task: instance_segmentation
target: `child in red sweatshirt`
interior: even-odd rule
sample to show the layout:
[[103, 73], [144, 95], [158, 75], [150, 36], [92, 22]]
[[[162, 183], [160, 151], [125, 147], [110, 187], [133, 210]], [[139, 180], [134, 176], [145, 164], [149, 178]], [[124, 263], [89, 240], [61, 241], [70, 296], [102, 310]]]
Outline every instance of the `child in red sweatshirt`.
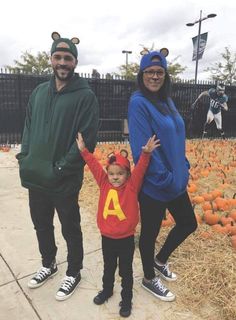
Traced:
[[93, 301], [96, 305], [101, 305], [113, 295], [113, 291], [117, 261], [119, 264], [119, 274], [121, 277], [121, 285], [122, 289], [121, 294], [122, 300], [120, 303], [120, 315], [127, 318], [131, 313], [132, 303], [133, 273], [132, 266], [134, 250], [134, 233], [139, 220], [138, 193], [139, 193], [145, 172], [149, 164], [152, 151], [160, 145], [158, 140], [154, 136], [149, 139], [145, 146], [142, 147], [142, 154], [137, 164], [131, 174], [129, 159], [127, 159], [128, 153], [124, 150], [109, 157], [106, 168], [107, 173], [94, 156], [87, 149], [83, 140], [81, 133], [78, 133], [77, 144], [81, 154], [91, 171], [100, 189], [97, 218], [97, 223], [102, 236], [102, 248], [104, 264], [103, 283], [103, 290], [99, 292]]

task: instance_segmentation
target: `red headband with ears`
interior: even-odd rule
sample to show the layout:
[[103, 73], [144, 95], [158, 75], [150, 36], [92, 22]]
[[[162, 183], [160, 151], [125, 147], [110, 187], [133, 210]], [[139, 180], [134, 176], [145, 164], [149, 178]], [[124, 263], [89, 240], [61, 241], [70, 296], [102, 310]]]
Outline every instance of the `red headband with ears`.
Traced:
[[108, 168], [108, 166], [113, 164], [118, 165], [128, 170], [130, 170], [130, 161], [127, 159], [128, 158], [118, 153], [114, 153], [116, 154], [111, 154], [109, 158], [108, 159], [106, 168]]

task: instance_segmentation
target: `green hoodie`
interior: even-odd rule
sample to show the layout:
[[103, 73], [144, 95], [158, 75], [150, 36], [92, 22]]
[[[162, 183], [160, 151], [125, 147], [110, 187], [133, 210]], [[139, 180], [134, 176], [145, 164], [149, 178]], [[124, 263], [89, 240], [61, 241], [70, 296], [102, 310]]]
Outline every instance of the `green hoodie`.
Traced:
[[20, 175], [22, 186], [26, 188], [38, 190], [54, 195], [62, 194], [69, 195], [78, 192], [82, 186], [84, 162], [77, 147], [76, 138], [78, 131], [82, 133], [86, 145], [91, 152], [93, 151], [95, 146], [98, 127], [98, 104], [95, 95], [90, 88], [86, 80], [81, 78], [76, 73], [66, 86], [58, 92], [56, 90], [54, 77], [49, 81], [39, 85], [31, 94], [28, 105], [22, 142], [21, 152], [15, 156], [19, 161]]

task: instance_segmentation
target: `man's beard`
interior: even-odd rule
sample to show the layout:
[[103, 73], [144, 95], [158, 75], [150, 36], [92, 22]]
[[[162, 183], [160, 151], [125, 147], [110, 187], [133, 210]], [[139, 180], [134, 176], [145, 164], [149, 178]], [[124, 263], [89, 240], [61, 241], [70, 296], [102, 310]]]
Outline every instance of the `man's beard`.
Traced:
[[[74, 73], [74, 68], [72, 69], [67, 69], [69, 68], [62, 66], [57, 67], [53, 68], [53, 69], [55, 76], [58, 80], [66, 82], [70, 80], [72, 77]], [[66, 77], [61, 77], [58, 72], [58, 69], [60, 69], [64, 70], [69, 71]]]

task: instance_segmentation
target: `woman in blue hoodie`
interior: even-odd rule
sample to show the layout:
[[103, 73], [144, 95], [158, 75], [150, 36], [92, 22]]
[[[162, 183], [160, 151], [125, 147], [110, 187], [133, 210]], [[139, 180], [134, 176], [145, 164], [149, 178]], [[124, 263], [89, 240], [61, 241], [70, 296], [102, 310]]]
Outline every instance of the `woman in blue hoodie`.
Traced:
[[[194, 212], [186, 190], [189, 177], [189, 163], [185, 155], [185, 128], [183, 120], [170, 97], [170, 78], [167, 69], [166, 57], [169, 53], [167, 49], [149, 52], [142, 57], [139, 72], [137, 76], [138, 90], [131, 97], [128, 110], [129, 138], [135, 164], [140, 156], [141, 147], [149, 137], [155, 134], [160, 139], [161, 147], [154, 151], [143, 184], [139, 197], [141, 221], [141, 231], [139, 245], [144, 275], [142, 286], [147, 290], [163, 301], [171, 301], [175, 300], [175, 295], [168, 290], [161, 281], [159, 276], [168, 281], [175, 281], [177, 276], [169, 270], [167, 261], [172, 252], [197, 228], [197, 224]], [[164, 244], [154, 258], [155, 244], [166, 209], [170, 211], [175, 221], [175, 225], [168, 235]]]

